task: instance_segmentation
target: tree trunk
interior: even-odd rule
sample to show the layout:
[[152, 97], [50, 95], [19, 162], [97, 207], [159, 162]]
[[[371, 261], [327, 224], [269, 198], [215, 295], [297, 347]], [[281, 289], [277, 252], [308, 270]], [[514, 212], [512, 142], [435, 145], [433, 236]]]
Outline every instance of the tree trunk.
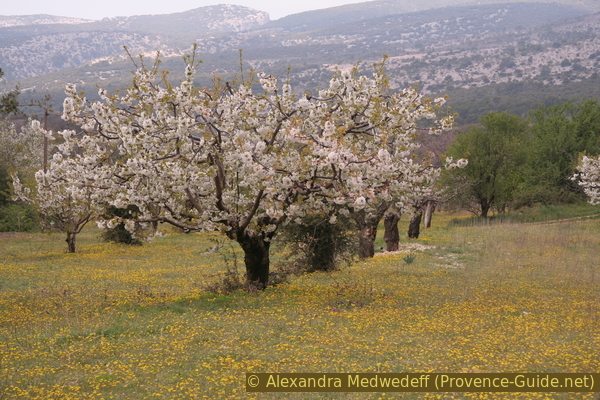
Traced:
[[67, 236], [66, 241], [68, 245], [68, 253], [75, 253], [76, 249], [76, 237], [77, 233], [73, 232], [67, 232]]
[[390, 212], [385, 216], [384, 223], [385, 229], [384, 240], [386, 243], [386, 251], [397, 251], [399, 246], [399, 239], [400, 239], [398, 227], [398, 221], [400, 220], [400, 216], [398, 214]]
[[408, 233], [409, 238], [416, 239], [419, 237], [420, 231], [420, 225], [422, 216], [422, 212], [419, 212], [410, 218]]
[[270, 262], [269, 255], [271, 241], [265, 241], [262, 237], [258, 237], [246, 235], [242, 235], [237, 238], [237, 240], [244, 252], [244, 258], [246, 270], [246, 277], [249, 282], [255, 285], [257, 289], [261, 290], [265, 288], [268, 282]]
[[425, 209], [424, 218], [424, 227], [426, 228], [430, 228], [431, 226], [431, 221], [433, 213], [435, 210], [436, 205], [435, 201], [431, 200], [427, 200]]
[[369, 258], [374, 257], [374, 242], [376, 238], [377, 230], [377, 224], [374, 228], [371, 224], [366, 224], [360, 228], [359, 239], [359, 258]]
[[488, 217], [488, 213], [491, 208], [492, 202], [490, 201], [486, 198], [482, 198], [481, 200], [480, 198], [481, 216], [482, 217], [486, 218]]
[[357, 224], [359, 231], [359, 247], [358, 252], [360, 258], [372, 258], [374, 255], [374, 243], [376, 238], [378, 225], [388, 208], [388, 203], [382, 202], [377, 207], [374, 214], [367, 217], [365, 211], [363, 210], [353, 213], [353, 217]]

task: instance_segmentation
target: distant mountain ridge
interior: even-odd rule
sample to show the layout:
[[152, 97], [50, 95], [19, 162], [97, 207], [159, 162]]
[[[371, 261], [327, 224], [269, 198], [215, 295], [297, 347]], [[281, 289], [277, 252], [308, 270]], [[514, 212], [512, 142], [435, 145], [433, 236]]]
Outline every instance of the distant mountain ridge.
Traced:
[[203, 7], [179, 13], [154, 15], [142, 15], [138, 16], [106, 18], [98, 22], [93, 23], [92, 28], [100, 30], [111, 30], [135, 32], [147, 32], [169, 34], [190, 34], [199, 35], [216, 32], [238, 32], [250, 29], [258, 25], [262, 25], [270, 21], [268, 13], [237, 5], [217, 5]]
[[62, 24], [78, 24], [94, 22], [94, 20], [76, 18], [56, 16], [44, 14], [35, 14], [37, 15], [14, 16], [4, 16], [0, 15], [0, 28], [20, 26], [39, 25]]
[[[510, 0], [506, 1], [490, 0], [373, 0], [368, 2], [356, 3], [289, 15], [266, 24], [263, 28], [282, 28], [287, 31], [294, 32], [309, 31], [324, 28], [343, 23], [349, 23], [397, 14], [412, 13], [437, 9], [447, 9], [453, 7], [471, 7], [482, 6], [500, 3], [523, 3], [523, 0]], [[554, 4], [559, 7], [564, 6], [579, 10], [583, 13], [600, 12], [600, 3], [596, 0], [537, 0], [527, 3], [539, 3]]]

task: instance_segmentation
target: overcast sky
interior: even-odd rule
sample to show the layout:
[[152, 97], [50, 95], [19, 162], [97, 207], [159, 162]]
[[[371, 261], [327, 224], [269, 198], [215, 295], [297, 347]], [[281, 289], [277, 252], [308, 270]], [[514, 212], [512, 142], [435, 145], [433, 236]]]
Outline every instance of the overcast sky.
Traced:
[[286, 0], [236, 0], [230, 1], [208, 0], [96, 0], [89, 1], [75, 0], [6, 0], [0, 7], [0, 15], [17, 15], [48, 14], [58, 16], [92, 19], [101, 19], [106, 17], [154, 14], [164, 14], [180, 12], [204, 6], [220, 4], [236, 4], [268, 12], [272, 20], [291, 14], [312, 10], [365, 1], [366, 0], [298, 0], [294, 1]]

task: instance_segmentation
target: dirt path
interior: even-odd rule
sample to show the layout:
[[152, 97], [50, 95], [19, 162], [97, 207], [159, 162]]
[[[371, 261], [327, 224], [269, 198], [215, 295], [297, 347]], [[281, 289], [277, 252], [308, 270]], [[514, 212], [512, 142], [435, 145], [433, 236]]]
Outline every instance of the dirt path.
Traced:
[[569, 218], [537, 222], [530, 222], [525, 224], [535, 224], [539, 225], [554, 224], [570, 222], [581, 220], [594, 218], [599, 217], [600, 217], [600, 214], [593, 214], [595, 215], [590, 215], [578, 217]]
[[13, 232], [0, 232], [0, 239], [8, 239], [21, 238], [30, 237], [31, 235], [23, 233]]

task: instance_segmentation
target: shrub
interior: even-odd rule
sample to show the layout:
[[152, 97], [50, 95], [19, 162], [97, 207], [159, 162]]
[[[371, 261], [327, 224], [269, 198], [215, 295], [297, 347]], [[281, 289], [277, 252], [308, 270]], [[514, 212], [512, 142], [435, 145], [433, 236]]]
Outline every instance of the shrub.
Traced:
[[[136, 221], [134, 233], [128, 231], [125, 227], [125, 223], [120, 222], [113, 228], [105, 228], [101, 234], [101, 239], [107, 242], [122, 243], [132, 245], [141, 245], [142, 242], [139, 238], [143, 230], [141, 226]], [[113, 206], [107, 206], [103, 218], [108, 220], [117, 217], [123, 220], [129, 219], [135, 214], [139, 212], [138, 208], [135, 206], [129, 206], [126, 208], [117, 208]]]
[[279, 239], [291, 252], [291, 257], [295, 263], [299, 264], [301, 270], [308, 272], [321, 271], [332, 271], [338, 269], [340, 262], [352, 260], [358, 253], [357, 229], [353, 220], [349, 217], [338, 215], [334, 224], [330, 222], [330, 216], [318, 214], [306, 216], [301, 222], [293, 222], [283, 227]]
[[248, 285], [245, 278], [238, 270], [236, 264], [231, 268], [228, 264], [227, 270], [221, 278], [217, 281], [211, 284], [207, 284], [204, 288], [204, 290], [210, 293], [219, 294], [230, 294], [238, 290], [248, 290]]
[[0, 232], [21, 232], [38, 231], [40, 228], [40, 217], [35, 207], [25, 204], [9, 202], [2, 206], [0, 206]]
[[[223, 274], [219, 274], [218, 280], [204, 286], [203, 290], [210, 293], [225, 295], [233, 293], [239, 290], [254, 293], [259, 290], [255, 282], [249, 282], [246, 277], [238, 268], [240, 261], [237, 253], [232, 241], [220, 238], [211, 240], [215, 245], [206, 254], [219, 253], [226, 266], [226, 270]], [[287, 278], [291, 273], [291, 271], [279, 268], [278, 270], [270, 272], [267, 286], [272, 287], [288, 282]]]
[[410, 264], [415, 260], [417, 255], [414, 253], [409, 253], [403, 257], [403, 262], [404, 260], [405, 264]]

